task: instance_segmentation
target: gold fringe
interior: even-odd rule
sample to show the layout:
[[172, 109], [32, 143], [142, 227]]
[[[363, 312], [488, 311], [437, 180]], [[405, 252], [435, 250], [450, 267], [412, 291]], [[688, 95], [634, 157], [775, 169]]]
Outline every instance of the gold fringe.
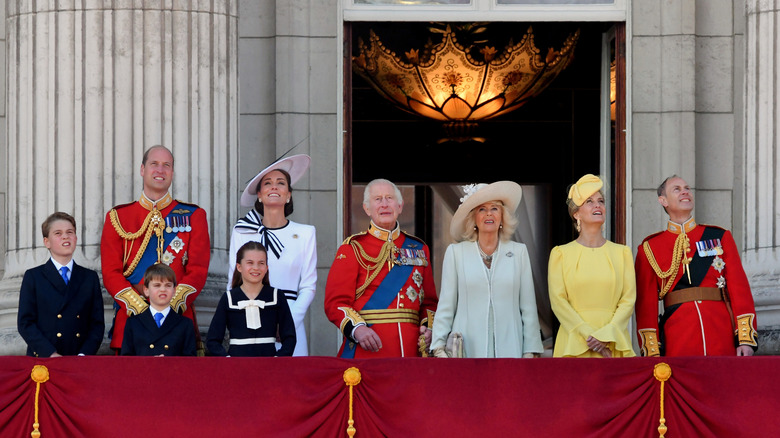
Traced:
[[353, 387], [360, 383], [361, 379], [361, 374], [357, 367], [351, 367], [344, 372], [343, 377], [344, 381], [349, 387], [349, 418], [348, 422], [347, 433], [350, 438], [354, 437], [356, 430], [354, 426], [353, 413]]
[[33, 430], [31, 433], [31, 438], [40, 438], [41, 434], [39, 430], [40, 425], [39, 422], [39, 404], [40, 384], [49, 380], [49, 372], [46, 366], [42, 365], [35, 365], [31, 372], [31, 379], [36, 382], [36, 387], [34, 409], [34, 419]]
[[672, 371], [668, 364], [662, 362], [654, 365], [654, 377], [661, 382], [660, 387], [660, 416], [658, 430], [659, 434], [659, 438], [664, 438], [667, 431], [666, 421], [664, 411], [664, 386], [666, 381], [671, 377]]

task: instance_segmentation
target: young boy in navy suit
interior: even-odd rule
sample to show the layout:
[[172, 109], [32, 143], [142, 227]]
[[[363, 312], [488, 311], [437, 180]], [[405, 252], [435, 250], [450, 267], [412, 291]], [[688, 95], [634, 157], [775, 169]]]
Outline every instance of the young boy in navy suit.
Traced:
[[27, 355], [38, 357], [57, 357], [67, 355], [94, 355], [100, 347], [104, 333], [104, 312], [100, 284], [97, 273], [76, 264], [72, 257], [77, 245], [76, 221], [70, 214], [57, 212], [48, 217], [42, 224], [43, 244], [49, 249], [51, 257], [45, 264], [26, 271], [20, 289], [18, 317], [18, 331], [27, 344]]
[[161, 263], [150, 266], [145, 272], [143, 282], [143, 294], [149, 301], [149, 307], [140, 313], [128, 319], [125, 328], [121, 351], [121, 355], [156, 356], [196, 356], [196, 342], [191, 320], [179, 314], [171, 309], [170, 303], [175, 293], [176, 283], [175, 273], [171, 267]]

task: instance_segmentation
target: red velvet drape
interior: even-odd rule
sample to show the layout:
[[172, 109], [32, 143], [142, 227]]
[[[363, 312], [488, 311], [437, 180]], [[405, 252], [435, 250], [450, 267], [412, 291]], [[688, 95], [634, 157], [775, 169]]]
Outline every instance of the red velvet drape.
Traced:
[[302, 437], [310, 436], [345, 437], [350, 401], [342, 373], [351, 366], [359, 368], [363, 380], [354, 389], [354, 414], [356, 437], [438, 437], [511, 436], [575, 437], [658, 437], [659, 383], [653, 376], [653, 366], [662, 360], [670, 365], [673, 373], [665, 388], [666, 437], [780, 436], [780, 384], [777, 379], [780, 357], [733, 358], [597, 359], [420, 359], [346, 360], [334, 358], [189, 358], [79, 357], [43, 359], [24, 357], [0, 357], [0, 435], [4, 437], [29, 437], [33, 425], [35, 384], [29, 376], [34, 364], [46, 365], [51, 379], [41, 385], [39, 422], [42, 437], [216, 437], [239, 436]]

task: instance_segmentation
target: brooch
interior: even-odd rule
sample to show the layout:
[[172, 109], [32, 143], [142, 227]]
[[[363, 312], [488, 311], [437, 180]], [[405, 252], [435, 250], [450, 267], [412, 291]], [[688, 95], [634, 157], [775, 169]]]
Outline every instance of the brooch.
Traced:
[[174, 258], [174, 255], [168, 251], [165, 251], [162, 256], [161, 262], [167, 265], [169, 265], [173, 262]]

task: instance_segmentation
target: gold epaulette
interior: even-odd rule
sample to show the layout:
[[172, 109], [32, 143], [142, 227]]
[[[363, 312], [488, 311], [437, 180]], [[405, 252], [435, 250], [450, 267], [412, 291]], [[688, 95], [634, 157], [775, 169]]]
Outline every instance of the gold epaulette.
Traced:
[[363, 231], [352, 235], [346, 238], [342, 243], [342, 245], [350, 243], [352, 239], [358, 236], [365, 235], [367, 234], [367, 231]]

